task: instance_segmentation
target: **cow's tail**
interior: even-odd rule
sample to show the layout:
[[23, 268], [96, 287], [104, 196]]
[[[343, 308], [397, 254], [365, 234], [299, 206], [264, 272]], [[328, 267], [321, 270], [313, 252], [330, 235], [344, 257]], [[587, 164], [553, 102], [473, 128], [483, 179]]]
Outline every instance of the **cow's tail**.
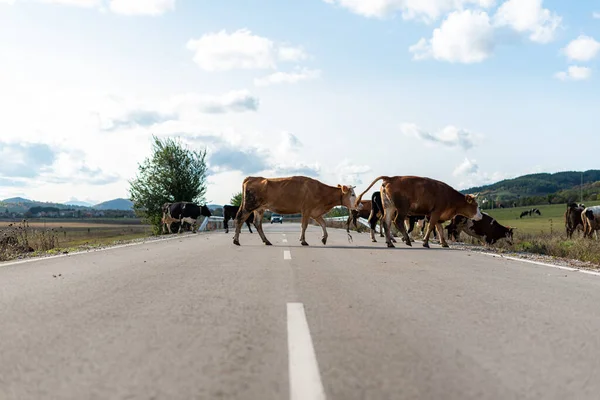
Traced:
[[390, 178], [386, 176], [380, 176], [373, 181], [366, 190], [359, 195], [355, 203], [355, 207], [358, 207], [365, 193], [369, 191], [379, 180], [386, 180]]

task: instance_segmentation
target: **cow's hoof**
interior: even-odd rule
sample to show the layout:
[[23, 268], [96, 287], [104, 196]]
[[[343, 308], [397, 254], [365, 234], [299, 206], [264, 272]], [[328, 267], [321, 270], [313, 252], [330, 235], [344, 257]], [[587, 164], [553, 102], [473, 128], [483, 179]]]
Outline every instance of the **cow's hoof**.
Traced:
[[442, 246], [444, 248], [449, 248], [450, 247], [447, 243], [443, 243]]
[[426, 242], [424, 242], [423, 245], [423, 247], [428, 248], [430, 248], [429, 244]]
[[263, 243], [266, 245], [269, 246], [273, 245], [272, 244], [272, 243], [268, 241], [267, 241]]
[[412, 242], [410, 241], [404, 243], [406, 244], [406, 245], [410, 247], [412, 247]]
[[322, 241], [323, 245], [326, 245], [327, 239], [324, 238], [320, 241]]
[[240, 244], [238, 240], [234, 240], [233, 243], [238, 246], [240, 246]]
[[301, 244], [303, 246], [309, 246], [309, 245], [306, 241], [302, 241]]
[[373, 244], [374, 243], [377, 243], [376, 239], [372, 239]]
[[390, 240], [395, 243], [397, 243], [397, 241], [393, 238]]
[[390, 242], [388, 244], [387, 242], [387, 247], [390, 248], [395, 248], [394, 244]]

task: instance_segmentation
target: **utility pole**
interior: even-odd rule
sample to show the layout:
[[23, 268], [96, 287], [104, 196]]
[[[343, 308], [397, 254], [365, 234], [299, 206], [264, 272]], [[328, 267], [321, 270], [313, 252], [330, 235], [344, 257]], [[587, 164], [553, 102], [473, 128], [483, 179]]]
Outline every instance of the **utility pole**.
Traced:
[[582, 170], [581, 176], [581, 180], [580, 195], [580, 204], [583, 203], [583, 172]]

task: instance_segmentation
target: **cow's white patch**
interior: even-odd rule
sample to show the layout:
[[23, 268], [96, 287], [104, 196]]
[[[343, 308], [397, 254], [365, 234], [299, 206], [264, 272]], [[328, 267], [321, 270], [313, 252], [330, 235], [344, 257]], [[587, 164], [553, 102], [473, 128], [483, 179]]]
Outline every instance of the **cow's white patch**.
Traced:
[[475, 215], [472, 219], [476, 221], [478, 221], [482, 220], [483, 217], [479, 207], [478, 206], [477, 211]]

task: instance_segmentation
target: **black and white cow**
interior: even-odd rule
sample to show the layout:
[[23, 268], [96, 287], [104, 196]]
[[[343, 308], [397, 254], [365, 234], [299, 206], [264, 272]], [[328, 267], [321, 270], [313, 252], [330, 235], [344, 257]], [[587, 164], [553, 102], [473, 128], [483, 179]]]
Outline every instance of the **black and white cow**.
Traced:
[[[237, 214], [240, 206], [226, 205], [223, 208], [223, 212], [225, 232], [227, 233], [229, 232], [228, 225], [229, 220], [235, 220]], [[254, 213], [251, 213], [245, 222], [249, 230], [251, 234], [252, 232], [251, 226], [250, 224], [254, 222]]]
[[165, 225], [168, 229], [169, 233], [172, 233], [171, 228], [171, 222], [179, 222], [179, 228], [178, 233], [181, 233], [184, 222], [192, 225], [192, 231], [193, 231], [199, 217], [202, 216], [209, 217], [212, 215], [208, 207], [205, 205], [200, 206], [192, 202], [178, 202], [174, 203], [165, 203], [162, 208], [163, 210], [163, 231], [165, 234]]
[[478, 221], [473, 220], [460, 215], [454, 217], [449, 225], [444, 228], [448, 230], [448, 235], [458, 236], [461, 231], [483, 242], [487, 245], [491, 245], [494, 244], [501, 239], [505, 239], [508, 243], [512, 245], [513, 235], [513, 231], [515, 228], [504, 226], [499, 223], [492, 217], [486, 213], [482, 213], [482, 219]]

